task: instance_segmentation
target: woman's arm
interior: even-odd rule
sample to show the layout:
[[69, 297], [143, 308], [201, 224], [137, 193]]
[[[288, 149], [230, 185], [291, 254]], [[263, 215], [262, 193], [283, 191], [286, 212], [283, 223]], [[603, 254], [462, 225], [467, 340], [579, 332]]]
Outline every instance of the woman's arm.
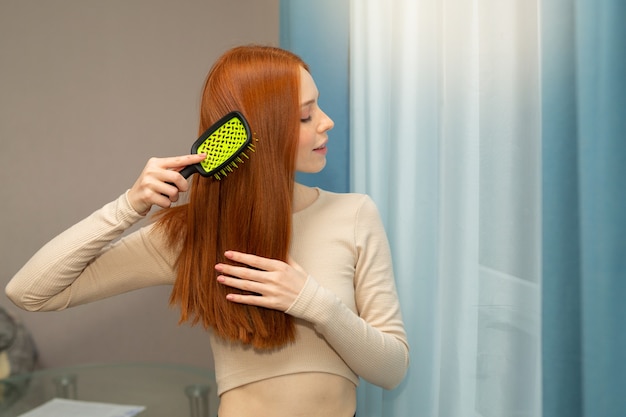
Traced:
[[41, 311], [58, 310], [111, 296], [144, 286], [164, 283], [164, 262], [149, 239], [149, 227], [134, 233], [111, 245], [123, 232], [142, 218], [129, 204], [126, 192], [116, 200], [106, 205], [59, 235], [42, 247], [14, 276], [5, 289], [7, 295], [17, 306], [30, 311]]
[[304, 287], [296, 300], [286, 312], [311, 322], [356, 374], [368, 381], [386, 389], [392, 389], [401, 382], [408, 368], [409, 358], [409, 348], [403, 323], [395, 284], [390, 250], [385, 231], [374, 203], [368, 197], [358, 212], [355, 237], [357, 257], [355, 276], [355, 298], [358, 314], [349, 309], [334, 293], [318, 284], [313, 277], [309, 277]]
[[395, 387], [402, 381], [408, 367], [408, 345], [400, 311], [388, 242], [375, 205], [370, 199], [366, 199], [358, 214], [355, 229], [355, 249], [357, 256], [354, 293], [358, 314], [349, 309], [333, 292], [323, 287], [292, 260], [287, 263], [233, 251], [226, 252], [226, 258], [252, 267], [218, 264], [215, 268], [221, 273], [217, 278], [222, 284], [259, 294], [255, 295], [229, 294], [228, 299], [235, 302], [275, 309], [312, 323], [354, 372], [368, 381], [387, 389]]
[[8, 297], [19, 307], [33, 311], [62, 309], [150, 285], [156, 285], [171, 282], [173, 259], [163, 248], [162, 237], [149, 227], [134, 233], [115, 243], [110, 244], [131, 226], [141, 220], [153, 205], [167, 207], [179, 198], [179, 192], [188, 190], [188, 183], [177, 171], [185, 166], [203, 159], [205, 155], [187, 155], [173, 158], [151, 158], [132, 188], [116, 200], [106, 205], [56, 237], [37, 252], [10, 281], [5, 290]]
[[381, 304], [377, 315], [372, 311], [367, 312], [367, 316], [374, 315], [373, 319], [368, 320], [361, 315], [355, 314], [330, 291], [320, 285], [310, 276], [297, 302], [286, 312], [313, 323], [316, 329], [342, 358], [355, 373], [369, 382], [387, 389], [392, 389], [402, 381], [408, 367], [409, 351], [405, 333], [397, 306], [397, 297], [382, 294], [376, 298]]

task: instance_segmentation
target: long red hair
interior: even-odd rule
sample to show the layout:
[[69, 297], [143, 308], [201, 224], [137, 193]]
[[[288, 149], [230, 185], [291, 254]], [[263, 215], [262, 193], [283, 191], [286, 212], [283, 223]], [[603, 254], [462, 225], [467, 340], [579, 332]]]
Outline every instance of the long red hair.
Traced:
[[180, 306], [181, 322], [202, 323], [205, 328], [212, 328], [216, 335], [227, 340], [236, 341], [262, 349], [271, 349], [295, 340], [295, 329], [291, 316], [279, 311], [238, 304], [226, 300], [226, 294], [239, 291], [216, 282], [215, 264], [230, 262], [224, 256], [225, 250], [234, 250], [286, 261], [290, 243], [292, 223], [292, 201], [295, 173], [295, 159], [299, 130], [299, 103], [300, 67], [309, 69], [299, 57], [285, 50], [264, 46], [244, 46], [229, 50], [217, 60], [208, 75], [202, 96], [199, 132], [202, 132], [226, 114], [235, 110], [240, 111], [247, 120], [253, 133], [255, 152], [247, 152], [251, 157], [221, 180], [194, 175], [187, 203], [161, 212], [156, 226], [166, 234], [171, 249], [180, 250], [177, 265], [177, 275], [169, 301]]

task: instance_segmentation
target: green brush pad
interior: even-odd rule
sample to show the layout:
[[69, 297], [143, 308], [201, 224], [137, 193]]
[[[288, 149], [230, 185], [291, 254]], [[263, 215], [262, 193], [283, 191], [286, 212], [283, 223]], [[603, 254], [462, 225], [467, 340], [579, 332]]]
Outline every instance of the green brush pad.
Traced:
[[199, 164], [204, 172], [199, 172], [205, 176], [217, 175], [219, 180], [219, 174], [226, 175], [226, 173], [232, 171], [231, 165], [236, 166], [237, 161], [242, 162], [239, 156], [250, 144], [251, 139], [248, 126], [243, 116], [237, 113], [230, 113], [213, 126], [198, 139], [191, 153], [206, 153], [207, 157]]

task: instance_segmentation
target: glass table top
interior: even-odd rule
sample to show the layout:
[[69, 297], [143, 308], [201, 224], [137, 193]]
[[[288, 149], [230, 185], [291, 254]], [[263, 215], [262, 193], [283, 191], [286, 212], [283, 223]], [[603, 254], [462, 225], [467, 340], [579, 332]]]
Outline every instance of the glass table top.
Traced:
[[0, 380], [0, 415], [4, 417], [16, 417], [54, 398], [65, 398], [86, 401], [145, 406], [145, 410], [137, 416], [142, 417], [170, 417], [174, 416], [213, 417], [217, 416], [218, 400], [214, 374], [212, 370], [183, 365], [144, 363], [121, 363], [119, 364], [101, 364], [45, 369]]

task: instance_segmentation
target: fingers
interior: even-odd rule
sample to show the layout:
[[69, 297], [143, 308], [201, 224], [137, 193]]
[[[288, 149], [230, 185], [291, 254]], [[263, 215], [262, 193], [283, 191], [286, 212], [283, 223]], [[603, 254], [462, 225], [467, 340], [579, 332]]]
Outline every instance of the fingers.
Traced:
[[280, 308], [272, 294], [272, 289], [267, 283], [267, 271], [260, 271], [248, 268], [224, 264], [218, 264], [215, 268], [220, 274], [217, 278], [218, 282], [226, 286], [244, 291], [253, 294], [243, 294], [231, 293], [226, 296], [228, 300], [233, 302], [276, 309]]
[[[258, 295], [262, 295], [263, 294], [259, 291], [263, 291], [263, 284], [254, 281], [236, 278], [231, 277], [223, 275], [217, 277], [217, 281], [227, 286]], [[227, 297], [228, 299], [232, 299], [232, 297]]]
[[[240, 266], [222, 263], [216, 265], [215, 269], [224, 276], [229, 277], [234, 277], [240, 281], [242, 280], [258, 282], [266, 282], [271, 279], [271, 275], [272, 269], [268, 268], [268, 264], [270, 264], [271, 260], [253, 255], [238, 253], [234, 256], [226, 255], [229, 259], [250, 266]], [[238, 288], [249, 290], [248, 288], [243, 288], [239, 285], [233, 285]]]
[[198, 163], [206, 158], [206, 154], [191, 154], [189, 155], [165, 158], [151, 158], [146, 167], [150, 166], [155, 177], [156, 178], [161, 177], [159, 178], [165, 182], [175, 186], [179, 191], [187, 191], [188, 185], [187, 180], [183, 177], [178, 172], [190, 165]]
[[234, 251], [226, 251], [224, 255], [229, 259], [238, 263], [245, 264], [257, 269], [266, 271], [268, 270], [279, 269], [281, 265], [285, 265], [282, 261], [266, 258], [250, 254]]
[[147, 163], [139, 177], [129, 192], [128, 197], [130, 203], [137, 212], [145, 215], [150, 209], [154, 205], [164, 208], [170, 207], [171, 203], [177, 201], [179, 192], [184, 192], [188, 190], [189, 185], [186, 179], [178, 172], [185, 167], [202, 161], [207, 155], [202, 154], [191, 154], [182, 156], [163, 158], [151, 158]]
[[231, 293], [226, 295], [227, 300], [237, 303], [250, 305], [284, 311], [290, 306], [290, 301], [284, 301], [284, 296], [274, 287], [265, 283], [247, 279], [235, 278], [229, 276], [221, 275], [216, 278], [221, 284], [247, 292], [247, 294]]
[[223, 263], [217, 264], [214, 268], [221, 274], [217, 277], [217, 281], [226, 286], [253, 293], [253, 295], [231, 293], [227, 295], [227, 299], [234, 302], [285, 311], [291, 306], [304, 286], [307, 278], [306, 272], [290, 258], [288, 264], [282, 261], [234, 251], [228, 251], [224, 254], [228, 259], [248, 266], [232, 265]]

